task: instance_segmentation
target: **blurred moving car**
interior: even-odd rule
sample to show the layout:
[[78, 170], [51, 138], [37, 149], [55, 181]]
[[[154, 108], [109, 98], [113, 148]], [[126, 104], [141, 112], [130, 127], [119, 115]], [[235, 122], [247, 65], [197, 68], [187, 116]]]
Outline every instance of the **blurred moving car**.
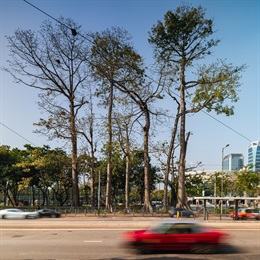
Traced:
[[10, 208], [8, 209], [0, 210], [0, 218], [5, 219], [34, 219], [39, 218], [39, 214], [36, 212], [26, 212], [22, 210], [14, 208]]
[[183, 208], [171, 208], [173, 209], [169, 210], [169, 213], [170, 217], [177, 217], [177, 213], [179, 217], [193, 217], [195, 216], [193, 212], [190, 210]]
[[256, 219], [256, 220], [260, 220], [260, 209], [253, 209], [252, 213], [252, 217]]
[[39, 217], [48, 217], [57, 218], [61, 217], [61, 213], [51, 209], [41, 209], [37, 211], [39, 213]]
[[162, 222], [147, 230], [130, 231], [123, 233], [122, 238], [123, 239], [122, 244], [125, 248], [130, 248], [138, 250], [138, 252], [143, 253], [147, 253], [153, 251], [188, 251], [194, 253], [213, 253], [222, 245], [229, 234], [219, 230], [213, 229], [209, 229], [205, 227], [199, 225], [198, 223], [189, 221], [180, 221], [176, 222], [170, 221]]
[[[260, 211], [259, 209], [245, 208], [241, 208], [239, 209], [238, 210], [237, 217], [242, 220], [253, 219], [260, 220]], [[233, 212], [229, 212], [229, 216], [232, 218], [235, 218], [235, 213], [236, 215], [235, 211], [231, 211]]]

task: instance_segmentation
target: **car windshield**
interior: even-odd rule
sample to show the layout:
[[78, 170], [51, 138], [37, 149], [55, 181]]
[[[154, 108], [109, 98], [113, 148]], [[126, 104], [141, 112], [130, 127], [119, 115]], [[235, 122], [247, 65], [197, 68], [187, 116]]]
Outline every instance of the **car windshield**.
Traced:
[[11, 212], [22, 212], [22, 210], [18, 209], [9, 209], [6, 211]]
[[166, 232], [172, 225], [172, 223], [159, 223], [151, 227], [148, 231], [149, 232], [161, 234], [167, 233]]
[[172, 223], [168, 222], [170, 223], [160, 223], [150, 228], [148, 231], [149, 232], [160, 234], [179, 234], [196, 233], [200, 233], [202, 232], [202, 228], [201, 226], [190, 223]]

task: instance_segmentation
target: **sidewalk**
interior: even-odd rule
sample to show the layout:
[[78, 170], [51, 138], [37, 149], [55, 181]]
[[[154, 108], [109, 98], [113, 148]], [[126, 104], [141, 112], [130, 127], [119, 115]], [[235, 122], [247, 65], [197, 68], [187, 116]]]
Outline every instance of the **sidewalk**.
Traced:
[[226, 217], [224, 217], [220, 221], [219, 217], [213, 217], [207, 220], [205, 220], [201, 217], [195, 219], [191, 218], [182, 218], [160, 217], [156, 216], [156, 217], [149, 216], [141, 217], [143, 216], [127, 217], [120, 217], [122, 216], [112, 217], [103, 216], [97, 217], [86, 217], [70, 216], [69, 218], [73, 220], [75, 217], [75, 220], [80, 219], [84, 219], [84, 225], [87, 227], [122, 228], [138, 228], [136, 229], [144, 228], [148, 228], [160, 221], [194, 221], [203, 225], [223, 229], [258, 229], [260, 232], [260, 221], [253, 220], [249, 221], [245, 220], [246, 221], [239, 221]]
[[84, 229], [88, 228], [113, 229], [145, 229], [150, 227], [160, 221], [194, 221], [198, 222], [203, 225], [210, 227], [214, 227], [220, 229], [245, 229], [260, 230], [260, 221], [237, 221], [230, 219], [221, 220], [215, 219], [204, 220], [200, 218], [196, 219], [188, 218], [179, 218], [179, 219], [167, 217], [144, 217], [140, 216], [136, 217], [129, 217], [115, 216], [117, 217], [99, 216], [87, 217], [83, 215], [77, 216], [64, 216], [61, 218], [44, 218], [32, 220], [0, 220], [0, 229], [48, 229], [52, 228], [65, 229]]

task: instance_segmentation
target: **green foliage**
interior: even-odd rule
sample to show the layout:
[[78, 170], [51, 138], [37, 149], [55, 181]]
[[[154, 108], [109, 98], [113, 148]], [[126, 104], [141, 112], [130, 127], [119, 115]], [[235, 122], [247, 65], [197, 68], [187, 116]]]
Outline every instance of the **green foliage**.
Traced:
[[21, 190], [21, 185], [19, 188], [19, 183], [21, 184], [23, 180], [24, 174], [23, 176], [23, 171], [16, 167], [16, 163], [21, 161], [24, 155], [23, 154], [20, 150], [15, 148], [11, 150], [9, 146], [0, 146], [0, 188], [2, 192], [4, 192], [5, 196], [7, 196], [11, 204], [15, 207], [19, 193], [19, 190]]
[[246, 171], [240, 171], [242, 172], [237, 172], [235, 173], [236, 179], [235, 192], [238, 193], [236, 194], [241, 196], [245, 195], [246, 192], [247, 196], [259, 196], [260, 194], [260, 175], [258, 172]]
[[[213, 32], [213, 20], [205, 18], [205, 10], [200, 5], [196, 8], [189, 5], [182, 5], [173, 12], [169, 10], [165, 15], [164, 22], [159, 21], [153, 26], [149, 35], [149, 41], [155, 48], [155, 56], [158, 62], [164, 64], [173, 81], [177, 83], [175, 89], [180, 91], [180, 85], [184, 86], [185, 94], [185, 98], [189, 100], [190, 108], [186, 110], [186, 113], [194, 113], [198, 112], [204, 108], [209, 112], [213, 110], [218, 114], [224, 114], [228, 116], [234, 114], [234, 107], [226, 101], [237, 102], [238, 98], [237, 92], [241, 84], [239, 82], [241, 72], [245, 69], [246, 65], [238, 66], [234, 66], [225, 62], [224, 60], [219, 60], [208, 65], [199, 63], [196, 69], [194, 62], [203, 59], [211, 54], [211, 49], [219, 44], [220, 41], [212, 38]], [[195, 78], [190, 81], [185, 80], [181, 82], [181, 78], [186, 79], [184, 72], [190, 67], [193, 71]]]
[[199, 196], [201, 196], [203, 191], [205, 187], [203, 183], [204, 182], [203, 179], [204, 178], [206, 173], [200, 173], [202, 174], [196, 173], [195, 175], [191, 175], [191, 174], [185, 176], [186, 181], [185, 184], [186, 192], [188, 197]]
[[178, 7], [175, 12], [169, 11], [164, 15], [164, 22], [158, 21], [156, 25], [153, 26], [149, 35], [149, 42], [156, 47], [156, 54], [158, 61], [166, 61], [167, 64], [178, 71], [179, 65], [183, 63], [188, 66], [191, 66], [194, 60], [198, 60], [211, 53], [210, 49], [214, 46], [218, 45], [219, 40], [210, 39], [205, 40], [213, 34], [213, 21], [205, 18], [205, 10], [200, 6], [197, 8], [187, 5], [183, 5]]
[[[216, 196], [242, 196], [246, 195], [252, 197], [259, 196], [260, 192], [259, 186], [260, 184], [260, 177], [259, 173], [255, 172], [247, 171], [240, 171], [233, 174], [225, 172], [217, 172], [201, 182], [206, 187], [213, 193], [216, 189]], [[222, 187], [223, 185], [223, 194], [221, 194]]]
[[55, 194], [57, 183], [59, 184], [59, 192], [66, 191], [66, 193], [71, 186], [71, 180], [70, 159], [65, 152], [59, 149], [51, 150], [47, 145], [42, 148], [38, 147], [33, 147], [29, 145], [25, 145], [26, 150], [20, 150], [16, 148], [11, 150], [9, 147], [1, 146], [0, 149], [0, 167], [5, 170], [1, 171], [1, 186], [7, 193], [12, 204], [15, 205], [20, 192], [34, 186], [38, 188], [43, 193], [43, 197], [48, 193], [48, 189], [52, 188]]
[[[219, 196], [224, 195], [222, 196], [232, 195], [234, 191], [234, 189], [235, 181], [234, 176], [227, 172], [216, 172], [215, 174], [210, 176], [206, 182], [206, 184], [208, 188], [212, 193], [212, 195], [214, 195], [214, 191], [216, 191], [216, 196]], [[223, 185], [223, 194], [221, 194], [222, 187]]]
[[231, 64], [227, 64], [224, 60], [220, 60], [216, 62], [209, 65], [203, 65], [198, 68], [197, 75], [196, 89], [195, 90], [191, 101], [192, 103], [193, 111], [200, 110], [198, 109], [205, 108], [209, 112], [213, 110], [218, 114], [224, 114], [227, 116], [234, 115], [234, 106], [226, 104], [228, 100], [232, 103], [239, 101], [238, 94], [238, 90], [240, 86], [239, 79], [241, 78], [240, 73], [246, 66], [234, 66]]
[[[125, 196], [124, 192], [125, 188], [125, 164], [126, 166], [125, 156], [122, 152], [118, 143], [113, 143], [112, 156], [112, 196], [114, 202], [124, 201]], [[135, 149], [132, 152], [130, 166], [130, 176], [129, 180], [130, 192], [130, 201], [143, 201], [144, 195], [144, 171], [143, 150]], [[151, 174], [150, 177], [150, 191], [154, 190], [158, 182], [162, 182], [162, 176], [160, 176], [158, 168], [149, 164]], [[102, 171], [101, 186], [105, 187], [106, 180], [105, 176], [106, 168], [107, 163], [105, 157], [100, 163], [99, 169]]]
[[[186, 130], [186, 114], [197, 113], [204, 109], [209, 112], [214, 110], [217, 114], [234, 115], [234, 109], [233, 103], [238, 101], [238, 90], [241, 85], [239, 81], [241, 72], [245, 69], [245, 65], [239, 66], [234, 66], [222, 60], [218, 60], [212, 64], [202, 63], [203, 59], [212, 54], [212, 48], [218, 46], [220, 39], [214, 39], [213, 20], [206, 18], [206, 10], [199, 5], [197, 8], [187, 4], [183, 4], [174, 11], [168, 11], [164, 17], [164, 21], [159, 21], [152, 27], [148, 41], [154, 48], [154, 54], [160, 71], [163, 67], [163, 71], [171, 85], [166, 91], [179, 107], [176, 113], [176, 118], [180, 117], [180, 147], [178, 181], [178, 206], [186, 206], [187, 202], [185, 196], [186, 196], [185, 187], [189, 188], [189, 194], [197, 193], [190, 184], [185, 182], [184, 174], [185, 174], [186, 153], [189, 136]], [[176, 96], [176, 89], [179, 93]]]
[[109, 88], [117, 82], [118, 83], [127, 84], [137, 86], [137, 78], [140, 83], [144, 71], [141, 69], [141, 65], [143, 65], [143, 61], [140, 55], [135, 52], [133, 47], [130, 43], [131, 37], [127, 31], [121, 28], [115, 27], [110, 28], [100, 33], [96, 33], [93, 37], [93, 41], [94, 43], [91, 50], [91, 59], [92, 75], [95, 80], [100, 83], [101, 87], [97, 89], [96, 95], [102, 99], [102, 105], [108, 106], [108, 101], [107, 96], [109, 92]]
[[[136, 188], [140, 201], [143, 201], [144, 197], [144, 168], [143, 155], [143, 151], [141, 150], [135, 150], [133, 153], [133, 161], [131, 165], [132, 165], [130, 172], [130, 190]], [[152, 191], [156, 188], [156, 184], [160, 182], [162, 182], [162, 176], [158, 173], [160, 173], [158, 167], [150, 165], [149, 163], [150, 172], [150, 176], [149, 183], [150, 191]]]

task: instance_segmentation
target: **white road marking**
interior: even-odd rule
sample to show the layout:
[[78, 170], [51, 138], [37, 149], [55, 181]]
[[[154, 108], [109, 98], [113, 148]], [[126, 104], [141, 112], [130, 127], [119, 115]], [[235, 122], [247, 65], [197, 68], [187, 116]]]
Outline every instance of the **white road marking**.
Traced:
[[104, 241], [83, 241], [86, 243], [102, 243]]

